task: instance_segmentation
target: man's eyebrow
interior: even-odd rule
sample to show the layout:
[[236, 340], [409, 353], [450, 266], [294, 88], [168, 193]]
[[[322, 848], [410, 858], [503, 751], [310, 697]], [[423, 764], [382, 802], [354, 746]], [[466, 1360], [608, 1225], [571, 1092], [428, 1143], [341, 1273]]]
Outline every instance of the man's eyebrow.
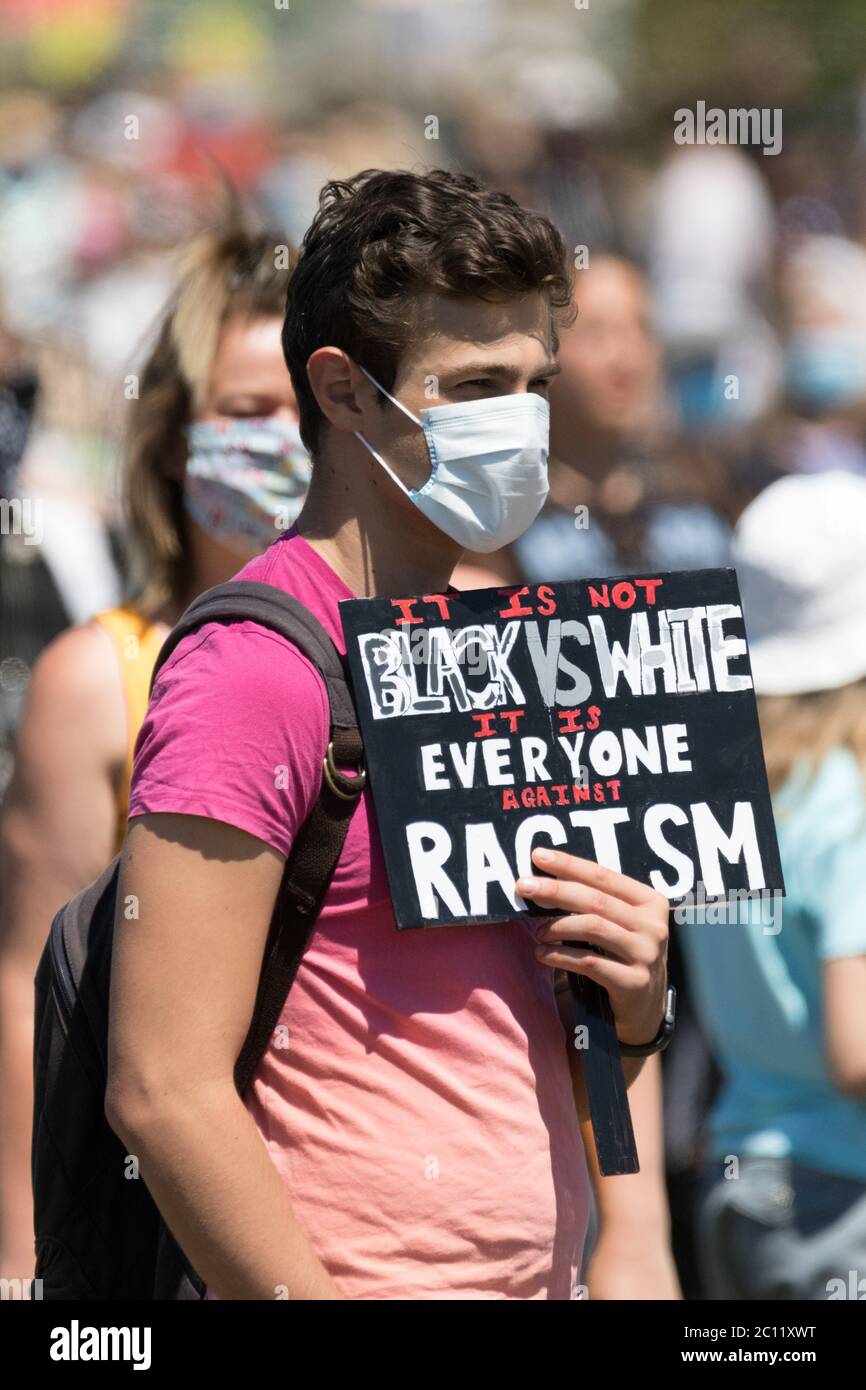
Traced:
[[[502, 363], [493, 363], [489, 362], [472, 362], [456, 366], [443, 374], [449, 377], [490, 376], [498, 376], [508, 380], [514, 380], [521, 374], [520, 369], [512, 364]], [[553, 377], [562, 371], [561, 364], [552, 358], [535, 372], [532, 379], [540, 377]]]

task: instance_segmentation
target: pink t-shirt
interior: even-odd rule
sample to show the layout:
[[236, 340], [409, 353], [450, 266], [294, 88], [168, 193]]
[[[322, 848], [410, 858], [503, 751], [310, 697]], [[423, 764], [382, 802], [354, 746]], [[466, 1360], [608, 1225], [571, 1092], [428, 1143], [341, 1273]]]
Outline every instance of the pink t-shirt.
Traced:
[[[343, 852], [278, 1028], [246, 1098], [249, 1109], [317, 1253], [344, 1295], [361, 1299], [575, 1299], [588, 1213], [589, 1183], [550, 968], [537, 963], [532, 922], [396, 931], [373, 804], [368, 787], [356, 808]], [[209, 817], [239, 827], [286, 854], [317, 796], [329, 729], [326, 690], [317, 672], [291, 644], [250, 621], [206, 625], [182, 641], [160, 673], [137, 744], [128, 815], [167, 811]], [[303, 538], [290, 530], [236, 576], [276, 584], [309, 606], [344, 653], [338, 603], [353, 593]]]

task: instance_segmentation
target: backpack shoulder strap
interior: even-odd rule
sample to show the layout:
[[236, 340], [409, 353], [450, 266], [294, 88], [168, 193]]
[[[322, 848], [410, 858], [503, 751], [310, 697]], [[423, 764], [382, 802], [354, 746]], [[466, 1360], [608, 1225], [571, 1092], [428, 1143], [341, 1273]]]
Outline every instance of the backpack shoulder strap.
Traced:
[[184, 637], [206, 624], [215, 621], [230, 622], [253, 621], [278, 633], [294, 644], [320, 672], [326, 684], [331, 710], [332, 724], [338, 727], [357, 727], [354, 705], [347, 686], [346, 666], [329, 635], [315, 616], [296, 598], [276, 586], [258, 581], [242, 580], [218, 585], [199, 595], [187, 608], [166, 638], [153, 669], [151, 680], [151, 693], [158, 672]]
[[230, 581], [200, 594], [183, 614], [164, 643], [154, 668], [151, 690], [158, 671], [184, 637], [206, 623], [251, 620], [278, 633], [295, 645], [322, 674], [330, 704], [330, 738], [323, 764], [323, 777], [318, 801], [298, 834], [286, 861], [271, 920], [251, 1023], [235, 1069], [235, 1085], [243, 1095], [270, 1041], [302, 957], [344, 842], [352, 814], [366, 782], [363, 748], [345, 662], [325, 629], [302, 603], [274, 585], [252, 581]]

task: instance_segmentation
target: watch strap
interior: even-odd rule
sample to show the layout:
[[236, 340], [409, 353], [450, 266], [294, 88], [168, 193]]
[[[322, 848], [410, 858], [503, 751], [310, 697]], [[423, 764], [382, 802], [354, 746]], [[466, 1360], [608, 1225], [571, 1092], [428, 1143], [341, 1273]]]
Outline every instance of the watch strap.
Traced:
[[665, 1010], [661, 1025], [657, 1034], [650, 1042], [643, 1044], [635, 1044], [619, 1043], [619, 1049], [622, 1056], [630, 1057], [647, 1056], [663, 1050], [669, 1045], [675, 1026], [676, 990], [674, 986], [669, 986], [667, 990]]

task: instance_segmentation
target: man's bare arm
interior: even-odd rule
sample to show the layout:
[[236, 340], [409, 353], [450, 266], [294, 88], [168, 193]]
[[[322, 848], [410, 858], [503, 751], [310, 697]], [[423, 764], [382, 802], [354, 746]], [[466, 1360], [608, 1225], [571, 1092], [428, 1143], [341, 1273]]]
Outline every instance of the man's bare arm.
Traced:
[[233, 1086], [233, 1070], [251, 1018], [268, 925], [284, 862], [278, 852], [239, 829], [191, 815], [149, 814], [132, 820], [124, 849], [112, 972], [106, 1117], [140, 1164], [140, 1171], [173, 1234], [204, 1281], [220, 1298], [271, 1299], [284, 1292], [291, 1300], [342, 1298], [294, 1215], [286, 1189], [251, 1118]]
[[661, 1060], [658, 1054], [645, 1058], [623, 1058], [623, 1065], [640, 1167], [638, 1174], [601, 1176], [578, 1050], [570, 1048], [571, 1078], [586, 1158], [598, 1208], [599, 1234], [586, 1271], [590, 1299], [602, 1300], [617, 1299], [677, 1301], [682, 1297], [671, 1247], [670, 1217], [665, 1180], [662, 1117]]

